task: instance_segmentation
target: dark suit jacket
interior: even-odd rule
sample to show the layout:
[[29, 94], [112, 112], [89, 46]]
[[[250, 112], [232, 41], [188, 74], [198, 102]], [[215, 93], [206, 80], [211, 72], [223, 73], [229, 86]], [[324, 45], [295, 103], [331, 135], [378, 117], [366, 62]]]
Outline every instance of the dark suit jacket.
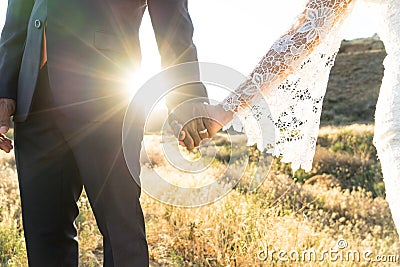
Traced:
[[[48, 65], [49, 78], [55, 104], [67, 115], [86, 120], [99, 120], [124, 108], [127, 103], [124, 82], [125, 74], [138, 67], [141, 59], [139, 37], [139, 28], [144, 10], [148, 7], [162, 61], [164, 67], [190, 61], [197, 61], [197, 52], [192, 40], [193, 30], [192, 22], [188, 13], [187, 0], [35, 0], [10, 0], [0, 43], [0, 97], [15, 99], [18, 102], [14, 121], [24, 121], [29, 111], [34, 93], [40, 63], [43, 31], [46, 26]], [[185, 100], [197, 96], [206, 97], [207, 93], [203, 85], [200, 83], [182, 88], [181, 93], [168, 100], [168, 106], [172, 107]]]

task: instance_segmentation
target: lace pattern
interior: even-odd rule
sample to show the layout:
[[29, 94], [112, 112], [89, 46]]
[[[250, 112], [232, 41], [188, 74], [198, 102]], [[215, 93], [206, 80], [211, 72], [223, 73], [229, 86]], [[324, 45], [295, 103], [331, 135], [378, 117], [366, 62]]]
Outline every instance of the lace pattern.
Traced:
[[246, 133], [250, 144], [257, 143], [258, 149], [265, 149], [277, 156], [283, 155], [282, 162], [291, 162], [294, 171], [301, 167], [307, 171], [311, 170], [318, 132], [323, 99], [328, 81], [330, 69], [333, 65], [341, 40], [341, 29], [343, 23], [352, 9], [354, 0], [310, 0], [307, 4], [304, 12], [298, 16], [292, 27], [288, 32], [275, 42], [250, 75], [235, 91], [224, 100], [223, 105], [225, 110], [235, 111], [235, 118], [226, 128], [232, 126], [236, 130], [240, 130]]

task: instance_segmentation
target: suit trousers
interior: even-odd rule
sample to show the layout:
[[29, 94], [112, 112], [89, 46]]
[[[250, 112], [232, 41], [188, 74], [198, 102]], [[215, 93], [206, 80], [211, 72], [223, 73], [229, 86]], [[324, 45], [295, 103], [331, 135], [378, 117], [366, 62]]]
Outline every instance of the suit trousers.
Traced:
[[[89, 122], [65, 116], [54, 107], [48, 80], [47, 66], [40, 71], [30, 114], [25, 122], [15, 122], [15, 151], [21, 198], [23, 222], [29, 266], [78, 266], [78, 249], [77, 232], [74, 222], [79, 213], [77, 201], [84, 186], [100, 231], [103, 237], [104, 257], [104, 266], [148, 266], [148, 252], [143, 215], [139, 200], [140, 194], [140, 186], [136, 184], [128, 169], [123, 156], [121, 137], [123, 115], [122, 111], [103, 122]], [[139, 159], [142, 133], [138, 131], [135, 135], [134, 149], [137, 154], [137, 173], [141, 172]]]

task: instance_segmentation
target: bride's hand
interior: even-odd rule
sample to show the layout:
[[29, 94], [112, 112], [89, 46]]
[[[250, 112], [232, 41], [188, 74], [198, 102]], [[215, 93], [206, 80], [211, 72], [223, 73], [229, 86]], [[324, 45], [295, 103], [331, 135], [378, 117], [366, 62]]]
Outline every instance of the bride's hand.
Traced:
[[208, 115], [208, 117], [205, 121], [206, 126], [209, 134], [209, 138], [210, 138], [214, 137], [217, 132], [233, 119], [233, 112], [229, 111], [227, 111], [221, 106], [223, 105], [205, 105], [205, 109]]

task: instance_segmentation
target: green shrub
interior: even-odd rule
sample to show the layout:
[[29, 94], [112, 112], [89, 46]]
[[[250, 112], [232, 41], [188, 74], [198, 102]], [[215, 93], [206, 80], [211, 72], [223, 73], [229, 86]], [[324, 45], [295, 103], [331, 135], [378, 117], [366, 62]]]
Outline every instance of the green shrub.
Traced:
[[1, 226], [0, 229], [0, 266], [27, 266], [26, 253], [25, 246], [22, 229], [19, 229], [15, 227]]

